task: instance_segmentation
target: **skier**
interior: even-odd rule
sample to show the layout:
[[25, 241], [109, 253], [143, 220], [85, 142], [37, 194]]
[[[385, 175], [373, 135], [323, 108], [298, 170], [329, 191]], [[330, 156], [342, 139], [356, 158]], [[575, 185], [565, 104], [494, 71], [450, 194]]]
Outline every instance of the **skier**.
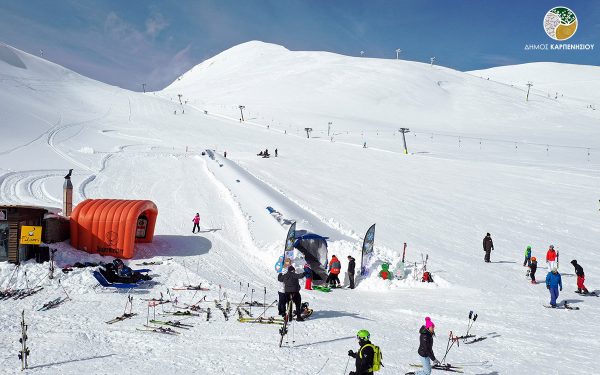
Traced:
[[227, 158], [227, 151], [224, 151], [224, 158]]
[[528, 266], [530, 265], [531, 253], [531, 246], [527, 246], [526, 250], [525, 251], [525, 259], [523, 265], [524, 266]]
[[330, 272], [326, 281], [332, 288], [339, 287], [340, 283], [339, 277], [338, 276], [341, 270], [341, 264], [338, 258], [334, 255], [333, 255], [329, 263], [329, 268]]
[[548, 252], [547, 250], [546, 260], [548, 268], [548, 272], [551, 272], [553, 268], [557, 267], [556, 262], [557, 258], [557, 254], [554, 248], [554, 245], [550, 245]]
[[418, 351], [423, 366], [421, 371], [413, 372], [408, 372], [407, 375], [431, 375], [431, 361], [433, 361], [433, 366], [439, 365], [440, 363], [435, 357], [433, 350], [433, 337], [435, 334], [435, 325], [428, 316], [425, 319], [425, 325], [421, 327], [419, 331], [420, 335], [420, 345]]
[[305, 289], [308, 290], [312, 290], [312, 273], [313, 273], [308, 263], [305, 263], [304, 268], [304, 274], [306, 279], [305, 282]]
[[274, 152], [275, 157], [279, 156], [278, 155], [278, 149], [276, 148]]
[[583, 268], [577, 263], [577, 260], [572, 260], [571, 263], [574, 266], [576, 275], [577, 275], [577, 293], [579, 293], [588, 294], [589, 292], [585, 286], [584, 287], [585, 276]]
[[490, 262], [490, 254], [493, 249], [494, 251], [493, 241], [492, 241], [490, 233], [487, 233], [483, 240], [483, 249], [485, 253], [484, 261], [488, 263]]
[[297, 321], [301, 321], [305, 320], [301, 316], [301, 304], [300, 285], [298, 280], [304, 278], [304, 273], [296, 273], [294, 267], [290, 265], [286, 274], [278, 274], [278, 280], [284, 284], [284, 292], [286, 296], [286, 301], [293, 301], [295, 305], [296, 310]]
[[558, 272], [557, 268], [555, 267], [548, 273], [546, 277], [546, 284], [547, 288], [550, 292], [551, 299], [550, 302], [551, 307], [554, 308], [557, 306], [556, 301], [559, 295], [559, 287], [562, 292], [562, 283], [561, 276]]
[[194, 224], [193, 228], [193, 232], [194, 234], [197, 227], [198, 231], [199, 232], [200, 232], [200, 228], [199, 225], [200, 221], [200, 217], [199, 213], [196, 213], [196, 214], [192, 220]]
[[379, 352], [379, 348], [370, 342], [370, 333], [366, 330], [362, 329], [357, 332], [357, 337], [360, 347], [358, 353], [351, 350], [348, 351], [348, 356], [356, 359], [355, 364], [357, 370], [349, 372], [349, 375], [365, 375], [372, 374], [373, 372], [378, 370], [381, 365], [380, 360], [380, 356], [375, 353]]
[[[286, 313], [286, 310], [287, 296], [285, 292], [285, 284], [282, 283], [279, 291], [278, 292], [278, 314], [283, 317]], [[282, 272], [280, 275], [284, 274], [288, 271], [282, 265]]]
[[354, 290], [355, 286], [354, 278], [355, 276], [355, 260], [356, 259], [349, 255], [347, 257], [349, 262], [347, 271], [350, 284], [349, 288]]
[[531, 259], [530, 266], [530, 273], [529, 275], [531, 279], [531, 283], [534, 284], [536, 284], [535, 273], [537, 269], [537, 261], [536, 257], [532, 257]]

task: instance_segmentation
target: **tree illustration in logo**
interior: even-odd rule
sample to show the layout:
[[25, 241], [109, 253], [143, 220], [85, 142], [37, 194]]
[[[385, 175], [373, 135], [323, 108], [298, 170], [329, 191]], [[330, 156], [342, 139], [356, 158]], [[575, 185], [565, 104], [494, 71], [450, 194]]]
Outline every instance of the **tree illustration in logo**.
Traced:
[[564, 7], [556, 7], [548, 11], [544, 18], [544, 28], [548, 36], [555, 40], [560, 41], [566, 40], [570, 38], [575, 34], [578, 25], [576, 16], [574, 12], [568, 8]]

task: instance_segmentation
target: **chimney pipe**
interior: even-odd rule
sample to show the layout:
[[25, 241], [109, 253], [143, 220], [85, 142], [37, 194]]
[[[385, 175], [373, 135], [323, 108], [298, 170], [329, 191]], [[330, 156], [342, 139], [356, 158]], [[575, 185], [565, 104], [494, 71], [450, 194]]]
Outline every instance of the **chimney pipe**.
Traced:
[[73, 206], [72, 201], [73, 186], [71, 182], [71, 176], [73, 169], [70, 169], [68, 174], [64, 177], [65, 179], [63, 186], [63, 216], [68, 217], [71, 215]]

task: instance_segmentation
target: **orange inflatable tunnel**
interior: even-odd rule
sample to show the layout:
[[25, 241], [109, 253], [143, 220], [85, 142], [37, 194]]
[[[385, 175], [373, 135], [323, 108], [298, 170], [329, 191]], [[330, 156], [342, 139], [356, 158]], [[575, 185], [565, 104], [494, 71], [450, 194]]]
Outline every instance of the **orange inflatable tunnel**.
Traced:
[[76, 206], [70, 218], [71, 246], [89, 253], [95, 253], [128, 259], [134, 257], [134, 243], [145, 243], [152, 242], [158, 211], [157, 207], [152, 201], [146, 200], [91, 199], [87, 199]]

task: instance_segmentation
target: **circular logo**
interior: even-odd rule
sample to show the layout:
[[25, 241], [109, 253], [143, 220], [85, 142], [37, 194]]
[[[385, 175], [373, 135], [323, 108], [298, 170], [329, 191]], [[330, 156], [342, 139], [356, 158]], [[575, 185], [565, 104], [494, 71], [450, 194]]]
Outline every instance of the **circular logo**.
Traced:
[[566, 7], [560, 6], [552, 8], [548, 11], [544, 18], [544, 29], [548, 36], [557, 41], [563, 41], [572, 37], [575, 33], [577, 29], [577, 18], [574, 12]]
[[110, 248], [111, 246], [111, 248], [117, 245], [118, 241], [118, 235], [117, 233], [113, 231], [110, 231], [106, 233], [105, 237], [105, 241]]

